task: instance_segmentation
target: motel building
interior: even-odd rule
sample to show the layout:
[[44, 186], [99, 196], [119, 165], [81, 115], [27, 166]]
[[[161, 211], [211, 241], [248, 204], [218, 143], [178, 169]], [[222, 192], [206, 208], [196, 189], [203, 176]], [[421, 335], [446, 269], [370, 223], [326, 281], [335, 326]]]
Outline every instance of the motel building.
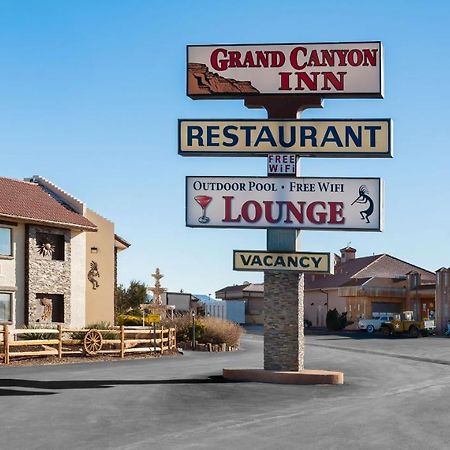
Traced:
[[[327, 310], [336, 308], [340, 312], [347, 311], [348, 318], [356, 323], [347, 329], [357, 328], [358, 318], [369, 318], [379, 313], [412, 310], [418, 319], [436, 317], [438, 330], [445, 331], [447, 327], [450, 299], [450, 269], [442, 268], [435, 273], [406, 262], [387, 254], [382, 254], [356, 258], [356, 249], [348, 246], [340, 250], [340, 255], [335, 255], [334, 274], [305, 274], [304, 317], [312, 322], [313, 326], [325, 327]], [[225, 300], [239, 300], [245, 301], [246, 323], [263, 324], [264, 283], [254, 284], [246, 283], [242, 285], [228, 286], [216, 292], [216, 297]]]
[[117, 268], [117, 254], [131, 245], [115, 234], [114, 224], [90, 209], [83, 203], [43, 177], [34, 176], [24, 181], [0, 177], [0, 323], [18, 327], [25, 325], [36, 327], [56, 327], [59, 323], [66, 327], [80, 327], [101, 321], [114, 322], [114, 302]]

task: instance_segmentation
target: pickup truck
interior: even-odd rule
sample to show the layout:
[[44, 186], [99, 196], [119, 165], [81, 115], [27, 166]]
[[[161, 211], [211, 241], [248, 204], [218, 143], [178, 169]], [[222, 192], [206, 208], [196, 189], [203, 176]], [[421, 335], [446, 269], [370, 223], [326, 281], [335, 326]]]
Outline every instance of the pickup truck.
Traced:
[[380, 330], [381, 326], [383, 323], [392, 321], [394, 319], [393, 315], [382, 315], [378, 317], [370, 319], [360, 319], [358, 323], [358, 328], [361, 330], [365, 330], [369, 333], [373, 333], [378, 330]]

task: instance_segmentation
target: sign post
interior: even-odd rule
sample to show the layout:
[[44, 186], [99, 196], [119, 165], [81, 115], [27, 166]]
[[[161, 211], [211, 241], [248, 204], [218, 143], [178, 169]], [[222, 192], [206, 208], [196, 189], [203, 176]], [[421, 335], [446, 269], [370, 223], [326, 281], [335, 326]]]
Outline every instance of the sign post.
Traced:
[[[264, 369], [270, 371], [304, 371], [304, 273], [264, 271]], [[295, 119], [306, 109], [311, 107], [322, 108], [322, 101], [320, 97], [314, 96], [305, 101], [302, 97], [285, 101], [290, 105], [283, 110], [283, 99], [275, 100], [271, 98], [246, 98], [245, 105], [250, 108], [263, 107], [267, 110], [269, 119]], [[267, 251], [300, 251], [300, 230], [289, 230], [267, 229]], [[297, 176], [300, 176], [300, 158], [297, 158]], [[276, 176], [269, 172], [267, 176]]]

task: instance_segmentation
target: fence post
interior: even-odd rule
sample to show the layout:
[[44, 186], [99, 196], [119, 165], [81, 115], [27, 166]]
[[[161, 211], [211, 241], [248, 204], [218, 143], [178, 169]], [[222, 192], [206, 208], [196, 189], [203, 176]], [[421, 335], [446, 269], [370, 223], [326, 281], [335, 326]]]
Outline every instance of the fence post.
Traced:
[[58, 330], [58, 358], [61, 359], [62, 357], [62, 324], [58, 324], [57, 328]]
[[9, 328], [7, 324], [4, 324], [3, 328], [4, 330], [4, 360], [5, 364], [9, 364]]
[[176, 328], [173, 328], [173, 333], [172, 337], [173, 341], [173, 348], [177, 349], [176, 333]]
[[167, 330], [168, 343], [167, 346], [168, 350], [171, 350], [172, 348], [172, 334], [170, 326]]
[[120, 357], [123, 358], [124, 358], [125, 350], [125, 340], [124, 325], [121, 325], [120, 328]]

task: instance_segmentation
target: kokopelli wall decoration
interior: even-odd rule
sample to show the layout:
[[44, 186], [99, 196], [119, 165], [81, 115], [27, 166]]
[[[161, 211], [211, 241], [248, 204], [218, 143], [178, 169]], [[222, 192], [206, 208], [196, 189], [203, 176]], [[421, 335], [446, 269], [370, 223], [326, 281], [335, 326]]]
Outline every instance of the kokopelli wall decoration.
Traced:
[[100, 277], [100, 274], [98, 268], [97, 262], [93, 261], [91, 261], [90, 267], [91, 267], [88, 273], [87, 277], [89, 281], [92, 285], [92, 287], [94, 290], [98, 288], [100, 286], [98, 280], [96, 279]]

